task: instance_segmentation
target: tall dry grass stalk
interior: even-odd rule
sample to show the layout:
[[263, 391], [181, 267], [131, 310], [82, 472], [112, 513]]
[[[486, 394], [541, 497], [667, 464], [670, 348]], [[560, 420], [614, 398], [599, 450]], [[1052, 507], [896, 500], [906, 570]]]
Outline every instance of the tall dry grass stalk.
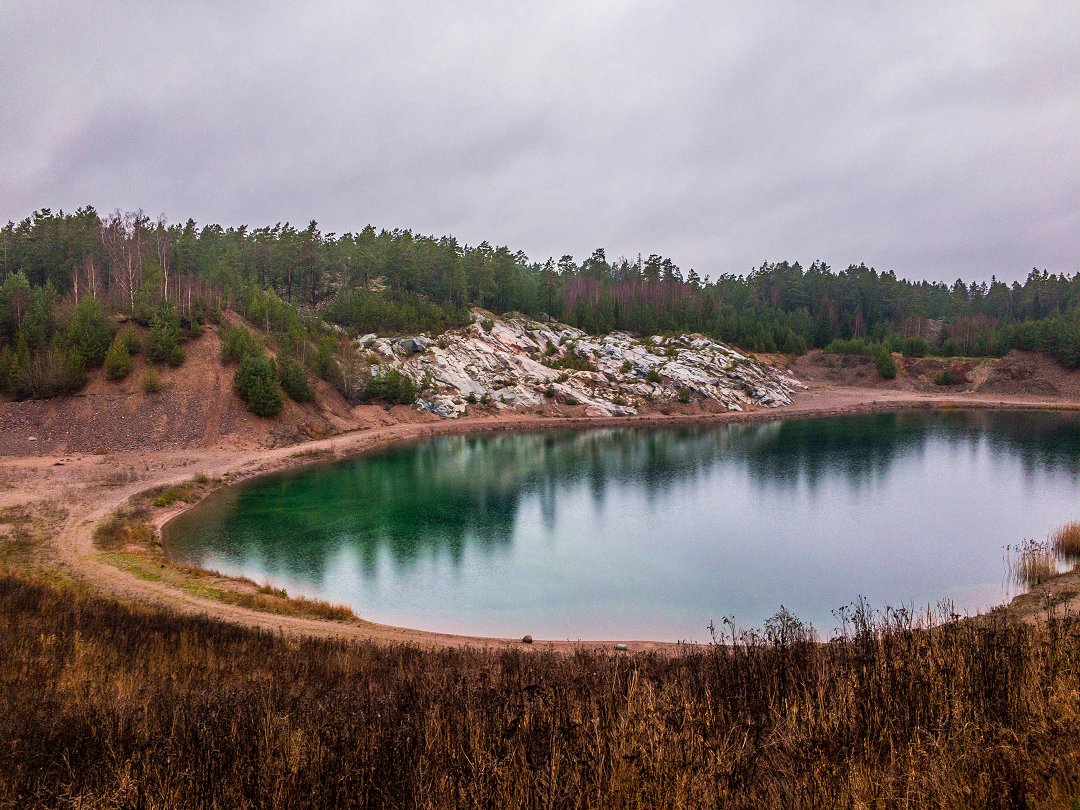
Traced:
[[1080, 620], [1061, 616], [1031, 627], [998, 614], [979, 622], [920, 624], [904, 611], [876, 615], [861, 603], [843, 615], [845, 632], [836, 642], [817, 643], [808, 629], [784, 611], [758, 633], [735, 633], [731, 641], [664, 655], [585, 650], [563, 655], [541, 649], [422, 649], [411, 647], [292, 639], [158, 610], [134, 607], [12, 576], [0, 578], [0, 807], [639, 807], [1067, 807], [1080, 792], [1075, 765], [1080, 759]]
[[1066, 523], [1054, 530], [1051, 534], [1050, 540], [1053, 546], [1058, 553], [1068, 558], [1080, 558], [1080, 521], [1072, 521]]
[[1028, 539], [1016, 546], [1007, 547], [1007, 563], [1014, 582], [1020, 586], [1031, 588], [1043, 583], [1058, 574], [1058, 556], [1053, 546], [1049, 543]]

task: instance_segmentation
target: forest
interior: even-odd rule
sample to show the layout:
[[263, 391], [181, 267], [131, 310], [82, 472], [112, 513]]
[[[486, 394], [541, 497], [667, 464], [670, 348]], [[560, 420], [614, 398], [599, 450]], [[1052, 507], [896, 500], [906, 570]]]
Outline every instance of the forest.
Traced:
[[[87, 205], [70, 214], [43, 209], [0, 230], [0, 392], [11, 398], [42, 398], [75, 391], [85, 384], [88, 369], [112, 361], [109, 376], [122, 376], [126, 355], [143, 350], [152, 363], [183, 363], [183, 342], [225, 311], [235, 311], [274, 336], [284, 358], [342, 386], [345, 335], [437, 332], [469, 323], [469, 306], [551, 317], [595, 333], [623, 330], [639, 334], [699, 332], [748, 350], [798, 354], [812, 348], [869, 354], [898, 351], [914, 355], [1003, 356], [1015, 347], [1049, 353], [1067, 367], [1080, 367], [1080, 277], [1032, 269], [1023, 282], [914, 282], [860, 263], [838, 271], [823, 263], [767, 262], [742, 274], [700, 275], [658, 255], [610, 258], [602, 247], [580, 261], [569, 255], [537, 262], [507, 246], [465, 245], [453, 237], [365, 227], [349, 234], [323, 233], [315, 220], [302, 229], [288, 223], [256, 228], [173, 223], [138, 212], [102, 214]], [[141, 326], [138, 339], [130, 324]]]

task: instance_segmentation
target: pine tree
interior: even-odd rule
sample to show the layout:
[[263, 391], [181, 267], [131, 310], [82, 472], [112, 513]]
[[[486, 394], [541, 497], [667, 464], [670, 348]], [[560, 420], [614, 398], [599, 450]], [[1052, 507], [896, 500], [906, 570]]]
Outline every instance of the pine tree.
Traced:
[[122, 335], [117, 334], [106, 352], [104, 360], [105, 371], [109, 379], [118, 381], [127, 377], [132, 368], [132, 357], [128, 350], [127, 343]]
[[234, 376], [234, 387], [238, 395], [247, 405], [249, 410], [259, 416], [268, 417], [276, 415], [282, 408], [284, 403], [281, 391], [278, 385], [274, 364], [269, 358], [248, 354], [241, 360]]
[[313, 398], [313, 393], [308, 382], [303, 366], [295, 360], [287, 356], [279, 357], [277, 365], [278, 376], [281, 387], [290, 398], [297, 402], [310, 402]]
[[885, 379], [894, 379], [897, 375], [897, 367], [891, 353], [885, 345], [881, 345], [878, 349], [875, 355], [875, 360], [876, 368], [880, 376]]
[[79, 350], [86, 359], [87, 363], [95, 366], [103, 362], [112, 341], [112, 331], [108, 321], [94, 298], [86, 297], [76, 306], [67, 330], [68, 343]]

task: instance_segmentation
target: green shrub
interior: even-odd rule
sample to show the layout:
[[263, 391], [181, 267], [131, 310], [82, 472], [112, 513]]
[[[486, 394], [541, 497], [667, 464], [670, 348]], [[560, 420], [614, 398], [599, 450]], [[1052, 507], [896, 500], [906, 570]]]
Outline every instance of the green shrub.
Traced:
[[87, 378], [85, 359], [76, 348], [63, 348], [57, 340], [31, 355], [25, 349], [25, 344], [15, 353], [7, 373], [8, 391], [18, 399], [42, 399], [75, 392], [85, 385]]
[[833, 340], [824, 348], [824, 352], [831, 354], [852, 355], [868, 356], [874, 354], [875, 347], [872, 341], [861, 338], [846, 339], [838, 338]]
[[111, 326], [94, 298], [85, 296], [76, 307], [68, 325], [66, 338], [69, 346], [79, 351], [89, 365], [96, 366], [103, 362], [113, 337]]
[[318, 335], [316, 339], [316, 350], [312, 368], [317, 377], [337, 385], [341, 377], [339, 365], [334, 355], [339, 345], [337, 340], [328, 335]]
[[780, 348], [782, 352], [786, 354], [801, 355], [805, 354], [807, 350], [807, 343], [805, 339], [789, 328], [786, 332]]
[[80, 350], [71, 346], [66, 353], [64, 363], [64, 374], [60, 393], [72, 393], [82, 388], [87, 382], [86, 362]]
[[119, 333], [121, 337], [129, 355], [133, 356], [141, 352], [143, 348], [141, 340], [133, 328], [129, 324], [123, 331]]
[[418, 393], [417, 385], [413, 380], [396, 369], [385, 369], [372, 374], [369, 378], [366, 386], [365, 393], [368, 398], [383, 400], [393, 404], [411, 404], [416, 401]]
[[897, 367], [891, 353], [885, 346], [880, 346], [875, 355], [875, 363], [878, 374], [885, 379], [894, 379], [897, 375]]
[[160, 376], [154, 367], [148, 367], [142, 378], [141, 385], [143, 392], [147, 394], [155, 394], [161, 391], [163, 385]]
[[266, 357], [249, 354], [241, 359], [234, 376], [233, 382], [236, 393], [247, 405], [249, 410], [259, 416], [266, 417], [274, 416], [282, 409], [284, 402], [273, 361]]
[[0, 348], [0, 393], [8, 392], [12, 387], [12, 383], [13, 373], [16, 368], [15, 356], [10, 346], [6, 345]]
[[147, 358], [153, 363], [166, 363], [175, 367], [181, 365], [184, 359], [184, 352], [181, 346], [181, 330], [179, 320], [168, 305], [162, 305], [151, 318], [146, 350]]
[[223, 363], [228, 364], [238, 363], [247, 355], [262, 356], [265, 352], [262, 344], [255, 335], [241, 324], [223, 326], [221, 333], [221, 359]]
[[686, 404], [692, 401], [690, 389], [686, 387], [681, 387], [678, 393], [678, 402]]
[[308, 381], [304, 367], [297, 361], [289, 357], [279, 357], [277, 364], [278, 377], [282, 390], [292, 399], [297, 402], [309, 402], [313, 400], [314, 396]]
[[593, 372], [597, 371], [596, 365], [588, 359], [568, 352], [564, 357], [554, 360], [545, 361], [545, 365], [551, 368], [556, 368], [574, 371], [589, 371]]
[[132, 368], [132, 358], [128, 350], [126, 342], [121, 335], [117, 334], [106, 352], [104, 360], [104, 366], [107, 377], [112, 380], [117, 381], [127, 378]]
[[646, 374], [646, 381], [650, 383], [659, 383], [661, 379], [660, 373], [655, 369], [649, 369]]
[[956, 380], [951, 367], [946, 367], [933, 378], [933, 382], [937, 385], [942, 386], [947, 386], [955, 384]]
[[180, 484], [158, 488], [147, 493], [154, 507], [165, 507], [181, 500], [187, 503], [193, 503], [199, 500], [201, 494], [195, 483], [206, 484], [208, 479], [203, 481], [187, 482]]
[[924, 338], [917, 336], [905, 338], [902, 344], [902, 352], [905, 357], [925, 357], [929, 352], [929, 344]]

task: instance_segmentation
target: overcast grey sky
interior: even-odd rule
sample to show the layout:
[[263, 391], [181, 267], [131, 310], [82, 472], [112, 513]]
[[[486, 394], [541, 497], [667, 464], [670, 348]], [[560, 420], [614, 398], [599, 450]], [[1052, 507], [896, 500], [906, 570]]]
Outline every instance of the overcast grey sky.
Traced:
[[324, 232], [356, 230], [368, 223], [508, 245], [538, 259], [606, 247], [610, 256], [658, 252], [702, 273], [744, 272], [765, 260], [825, 260], [836, 268], [860, 261], [913, 278], [1021, 279], [1032, 266], [1071, 273], [1080, 270], [1080, 2], [770, 3], [466, 3], [4, 2], [0, 14], [0, 220], [20, 219], [38, 208], [136, 209], [227, 225], [319, 221]]

